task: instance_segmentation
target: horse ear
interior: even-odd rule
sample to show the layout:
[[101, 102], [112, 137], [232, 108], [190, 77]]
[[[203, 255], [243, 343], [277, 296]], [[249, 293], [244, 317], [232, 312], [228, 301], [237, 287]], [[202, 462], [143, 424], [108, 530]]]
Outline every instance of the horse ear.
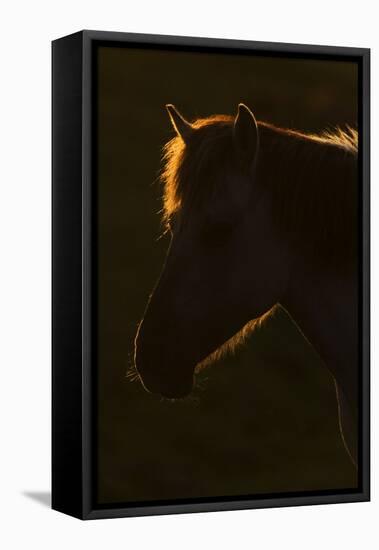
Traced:
[[173, 104], [167, 104], [166, 106], [172, 125], [178, 136], [182, 138], [185, 143], [187, 142], [194, 131], [193, 126], [187, 121], [184, 118], [177, 110]]
[[233, 137], [236, 151], [239, 158], [243, 164], [252, 165], [256, 157], [259, 141], [258, 126], [255, 117], [248, 107], [241, 102], [238, 107], [238, 112], [234, 122], [233, 133]]

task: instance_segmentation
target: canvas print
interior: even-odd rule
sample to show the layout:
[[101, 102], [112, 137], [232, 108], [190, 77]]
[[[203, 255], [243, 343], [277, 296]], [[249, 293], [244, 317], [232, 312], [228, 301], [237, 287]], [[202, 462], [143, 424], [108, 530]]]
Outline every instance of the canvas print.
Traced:
[[350, 60], [305, 56], [113, 46], [104, 45], [96, 50], [96, 119], [97, 327], [95, 474], [97, 504], [103, 507], [133, 503], [194, 501], [228, 498], [326, 494], [358, 491], [361, 476], [359, 456], [360, 320], [359, 290], [360, 286], [359, 88], [357, 63]]

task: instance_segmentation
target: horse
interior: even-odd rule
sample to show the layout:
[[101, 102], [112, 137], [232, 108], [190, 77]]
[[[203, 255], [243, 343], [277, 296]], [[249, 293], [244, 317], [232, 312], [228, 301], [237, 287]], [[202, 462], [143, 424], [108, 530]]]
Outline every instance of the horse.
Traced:
[[252, 111], [242, 102], [235, 116], [219, 115], [187, 121], [173, 105], [165, 105], [176, 136], [164, 146], [162, 175], [163, 191], [162, 220], [171, 240], [161, 274], [151, 295], [135, 338], [134, 367], [145, 389], [167, 398], [183, 398], [191, 393], [197, 371], [240, 343], [280, 305], [286, 311], [330, 371], [335, 383], [341, 436], [351, 460], [357, 466], [358, 367], [358, 217], [358, 132], [349, 126], [314, 134], [280, 128], [266, 122], [257, 121]]

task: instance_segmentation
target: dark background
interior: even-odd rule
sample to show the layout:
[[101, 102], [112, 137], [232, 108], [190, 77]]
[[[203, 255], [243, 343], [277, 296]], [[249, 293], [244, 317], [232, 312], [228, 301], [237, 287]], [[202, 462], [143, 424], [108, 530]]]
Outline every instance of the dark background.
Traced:
[[132, 383], [126, 376], [133, 355], [133, 339], [148, 298], [161, 269], [168, 243], [167, 237], [157, 240], [162, 231], [159, 215], [162, 190], [158, 180], [162, 145], [174, 135], [163, 105], [173, 102], [188, 119], [217, 113], [234, 114], [241, 100], [251, 108], [258, 119], [306, 131], [320, 131], [338, 124], [357, 124], [357, 65], [349, 62], [102, 47], [98, 51], [98, 435], [98, 502], [102, 503], [349, 488], [357, 486], [356, 474], [343, 446], [338, 427], [337, 406], [332, 378], [315, 353], [281, 309], [260, 331], [253, 334], [243, 348], [201, 373], [193, 396], [183, 401], [169, 402], [145, 392], [139, 383]]

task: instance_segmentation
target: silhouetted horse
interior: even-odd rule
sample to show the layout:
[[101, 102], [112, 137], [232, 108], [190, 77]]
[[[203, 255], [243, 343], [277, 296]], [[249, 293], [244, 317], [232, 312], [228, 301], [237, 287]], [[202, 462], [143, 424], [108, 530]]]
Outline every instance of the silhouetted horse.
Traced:
[[236, 118], [222, 115], [187, 122], [171, 104], [167, 108], [177, 136], [166, 145], [164, 159], [164, 221], [172, 236], [163, 271], [150, 299], [136, 338], [135, 365], [145, 388], [167, 397], [183, 397], [191, 392], [195, 369], [205, 361], [210, 361], [220, 352], [235, 345], [278, 304], [285, 308], [328, 367], [335, 380], [338, 399], [341, 432], [350, 455], [356, 464], [357, 447], [358, 330], [357, 193], [358, 182], [357, 161], [358, 136], [355, 130], [309, 135], [259, 122], [245, 105], [240, 104]]

